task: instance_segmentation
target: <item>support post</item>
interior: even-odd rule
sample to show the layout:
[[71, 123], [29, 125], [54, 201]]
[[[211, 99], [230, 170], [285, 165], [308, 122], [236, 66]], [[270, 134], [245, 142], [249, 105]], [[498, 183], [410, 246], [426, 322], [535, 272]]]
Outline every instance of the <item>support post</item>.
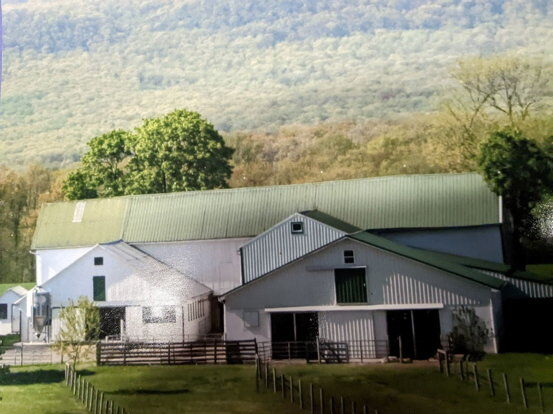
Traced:
[[317, 356], [318, 362], [320, 365], [321, 361], [320, 345], [320, 341], [318, 336], [317, 335], [316, 340]]
[[509, 387], [508, 378], [506, 373], [502, 373], [502, 375], [505, 393], [507, 403], [511, 403], [510, 391]]
[[529, 408], [528, 407], [528, 403], [525, 386], [525, 382], [523, 378], [521, 376], [519, 380], [521, 390], [522, 402], [525, 409]]
[[488, 379], [490, 392], [490, 396], [493, 397], [495, 396], [495, 389], [493, 379], [492, 371], [491, 369], [487, 369], [487, 377]]
[[476, 391], [478, 391], [480, 390], [480, 386], [478, 374], [478, 371], [476, 363], [473, 364], [473, 368], [474, 382]]
[[402, 339], [401, 334], [398, 338], [399, 350], [399, 362], [402, 363], [403, 363], [403, 350]]

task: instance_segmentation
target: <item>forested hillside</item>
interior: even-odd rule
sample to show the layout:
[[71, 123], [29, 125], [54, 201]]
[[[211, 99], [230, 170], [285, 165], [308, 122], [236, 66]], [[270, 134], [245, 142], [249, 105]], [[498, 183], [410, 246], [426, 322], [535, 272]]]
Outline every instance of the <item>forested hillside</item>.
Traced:
[[[240, 0], [106, 0], [99, 2], [80, 0], [4, 0], [4, 77], [0, 124], [0, 163], [16, 167], [33, 159], [51, 166], [68, 165], [78, 160], [88, 139], [116, 128], [133, 128], [144, 118], [184, 107], [200, 112], [221, 130], [233, 133], [241, 130], [276, 131], [280, 125], [346, 121], [361, 129], [372, 125], [370, 118], [388, 117], [391, 129], [399, 113], [433, 111], [447, 83], [447, 69], [458, 56], [520, 50], [527, 56], [548, 59], [553, 49], [550, 39], [553, 19], [553, 8], [548, 0], [467, 0], [322, 0], [318, 1]], [[379, 169], [384, 171], [392, 161], [385, 159]], [[363, 131], [357, 134], [369, 137], [373, 132]], [[424, 165], [426, 171], [435, 167]]]

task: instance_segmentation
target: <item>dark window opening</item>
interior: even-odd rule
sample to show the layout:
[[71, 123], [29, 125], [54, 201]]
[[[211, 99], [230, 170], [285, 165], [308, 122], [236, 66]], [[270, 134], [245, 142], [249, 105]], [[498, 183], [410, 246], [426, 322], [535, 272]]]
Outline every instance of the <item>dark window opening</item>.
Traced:
[[4, 303], [3, 303], [1, 304], [0, 305], [0, 319], [7, 319], [8, 317], [8, 305]]
[[93, 300], [96, 301], [105, 301], [106, 299], [105, 284], [105, 276], [94, 276], [93, 279]]
[[303, 222], [292, 222], [291, 225], [291, 232], [294, 234], [300, 234], [304, 232]]
[[345, 250], [344, 253], [344, 263], [349, 264], [353, 264], [354, 262], [354, 254], [353, 250]]
[[366, 284], [365, 269], [361, 268], [357, 269], [335, 269], [336, 302], [339, 304], [367, 303], [367, 289]]
[[142, 313], [143, 323], [176, 323], [176, 312], [174, 306], [159, 306], [157, 307], [142, 307]]
[[103, 261], [103, 257], [94, 257], [94, 265], [99, 266], [104, 264]]

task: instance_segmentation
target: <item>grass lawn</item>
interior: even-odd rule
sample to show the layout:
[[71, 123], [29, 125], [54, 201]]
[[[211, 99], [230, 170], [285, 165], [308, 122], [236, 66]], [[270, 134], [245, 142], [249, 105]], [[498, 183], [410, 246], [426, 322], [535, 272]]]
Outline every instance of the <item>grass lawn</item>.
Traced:
[[540, 276], [544, 279], [544, 280], [549, 281], [553, 280], [553, 264], [536, 264], [532, 265], [527, 265], [526, 268], [527, 270]]
[[[525, 413], [538, 413], [537, 394], [534, 382], [539, 381], [544, 384], [547, 412], [553, 413], [553, 356], [525, 354], [491, 355], [479, 364], [480, 373], [485, 374], [485, 368], [492, 368], [494, 373], [507, 372], [510, 376], [510, 383], [513, 404], [509, 405], [504, 402], [504, 394], [499, 374], [495, 380], [497, 395], [494, 399], [490, 398], [487, 382], [483, 383], [480, 393], [475, 391], [474, 383], [460, 381], [457, 377], [445, 378], [439, 372], [436, 365], [427, 363], [370, 365], [300, 366], [285, 366], [276, 368], [296, 378], [302, 378], [303, 383], [312, 382], [323, 387], [329, 396], [343, 396], [360, 404], [366, 403], [370, 407], [379, 408], [379, 413], [408, 414], [444, 413], [458, 414]], [[528, 394], [530, 410], [522, 409], [518, 380], [521, 374], [529, 384]]]
[[0, 413], [19, 414], [37, 413], [44, 414], [83, 414], [88, 413], [74, 398], [70, 391], [63, 383], [64, 370], [62, 365], [45, 365], [41, 366], [17, 367], [11, 368], [11, 373], [6, 376], [0, 375]]
[[299, 413], [299, 410], [273, 395], [255, 393], [254, 366], [230, 366], [165, 366], [105, 367], [90, 367], [83, 370], [90, 382], [106, 393], [106, 396], [134, 413], [231, 413], [272, 414]]
[[21, 286], [25, 288], [26, 289], [30, 289], [35, 286], [35, 283], [17, 283], [13, 282], [11, 283], [0, 283], [0, 296], [6, 291], [10, 288], [17, 286]]

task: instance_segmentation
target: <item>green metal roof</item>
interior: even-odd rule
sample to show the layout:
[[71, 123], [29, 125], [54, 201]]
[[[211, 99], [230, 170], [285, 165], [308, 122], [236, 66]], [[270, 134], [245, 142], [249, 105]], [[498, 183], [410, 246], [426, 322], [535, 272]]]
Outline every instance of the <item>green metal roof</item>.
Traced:
[[409, 247], [370, 233], [365, 231], [349, 235], [347, 237], [399, 255], [431, 266], [439, 269], [462, 277], [481, 284], [497, 289], [501, 288], [506, 283], [499, 279], [481, 272], [441, 258], [427, 251]]
[[119, 197], [108, 199], [87, 200], [82, 221], [78, 223], [72, 222], [76, 202], [64, 202], [43, 205], [32, 244], [32, 249], [87, 246], [121, 239], [129, 243], [192, 240], [256, 236], [294, 213], [309, 210], [322, 210], [342, 221], [363, 229], [454, 227], [500, 223], [498, 197], [490, 191], [480, 176], [472, 173], [460, 174], [446, 174], [395, 176], [279, 186], [230, 189]]
[[432, 250], [421, 249], [417, 249], [429, 255], [433, 255], [437, 258], [442, 258], [440, 259], [446, 260], [469, 267], [474, 268], [505, 274], [512, 272], [512, 267], [507, 264], [494, 262], [486, 260], [453, 254], [434, 251]]
[[303, 215], [325, 224], [349, 234], [350, 233], [354, 233], [362, 230], [362, 229], [345, 222], [318, 210], [312, 210], [300, 213]]

